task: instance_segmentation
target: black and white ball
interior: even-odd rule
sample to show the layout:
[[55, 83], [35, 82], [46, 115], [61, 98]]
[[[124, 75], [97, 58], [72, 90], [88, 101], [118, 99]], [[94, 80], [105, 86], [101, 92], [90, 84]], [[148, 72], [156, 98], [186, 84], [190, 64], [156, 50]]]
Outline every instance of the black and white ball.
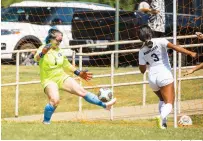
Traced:
[[192, 125], [192, 120], [189, 116], [185, 115], [181, 116], [181, 117], [178, 122], [179, 125], [182, 126], [180, 125], [185, 126]]
[[100, 88], [98, 96], [99, 100], [101, 100], [103, 102], [109, 102], [112, 98], [112, 90], [109, 88]]

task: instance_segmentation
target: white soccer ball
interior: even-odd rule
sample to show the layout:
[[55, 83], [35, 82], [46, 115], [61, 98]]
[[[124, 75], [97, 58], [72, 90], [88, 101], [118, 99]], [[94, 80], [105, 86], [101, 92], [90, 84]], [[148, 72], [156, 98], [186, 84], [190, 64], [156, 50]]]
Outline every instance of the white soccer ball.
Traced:
[[189, 116], [185, 115], [181, 116], [181, 117], [178, 122], [179, 125], [185, 126], [192, 125], [192, 120]]
[[112, 92], [110, 88], [100, 88], [98, 95], [99, 100], [101, 100], [103, 102], [109, 102], [112, 98]]

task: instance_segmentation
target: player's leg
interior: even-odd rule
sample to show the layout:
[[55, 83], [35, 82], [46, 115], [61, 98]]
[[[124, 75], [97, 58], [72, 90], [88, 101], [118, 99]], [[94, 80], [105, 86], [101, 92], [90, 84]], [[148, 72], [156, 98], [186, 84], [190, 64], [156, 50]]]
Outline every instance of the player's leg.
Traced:
[[174, 83], [171, 83], [167, 85], [162, 87], [161, 88], [160, 90], [165, 104], [161, 110], [161, 117], [164, 118], [168, 116], [172, 110], [172, 106], [174, 102]]
[[[148, 77], [149, 79], [149, 85], [152, 89], [159, 99], [159, 112], [161, 115], [161, 109], [164, 105], [165, 104], [162, 96], [160, 90], [160, 88], [157, 84], [157, 76], [158, 78], [157, 74], [154, 74], [150, 75], [150, 73]], [[154, 119], [156, 119], [157, 125], [159, 128], [163, 129], [166, 127], [163, 127], [163, 124], [166, 123], [166, 119], [164, 119], [162, 120], [160, 116], [158, 116]]]
[[[159, 91], [154, 91], [154, 93], [158, 96], [159, 100], [159, 102], [158, 106], [159, 112], [161, 115], [161, 111], [165, 104], [164, 100], [161, 94], [161, 93], [160, 89]], [[167, 128], [167, 125], [166, 121], [167, 123], [167, 118], [165, 118], [161, 121], [163, 122], [161, 123], [163, 127]]]
[[115, 98], [112, 100], [106, 103], [103, 102], [99, 100], [97, 96], [94, 94], [85, 90], [82, 86], [77, 83], [76, 80], [70, 77], [68, 77], [68, 78], [64, 80], [63, 84], [61, 89], [71, 93], [79, 96], [82, 97], [88, 102], [92, 104], [94, 104], [102, 107], [107, 109], [108, 110], [110, 109], [113, 104], [115, 104], [116, 100]]
[[174, 102], [174, 86], [172, 73], [170, 72], [165, 71], [165, 73], [161, 75], [160, 74], [157, 80], [158, 86], [160, 87], [160, 91], [165, 104], [161, 108], [161, 112], [160, 116], [163, 121], [169, 114], [170, 114], [172, 110], [172, 106]]
[[49, 102], [45, 107], [44, 110], [44, 118], [43, 123], [46, 124], [50, 124], [50, 120], [56, 108], [59, 103], [59, 95], [58, 86], [57, 84], [53, 82], [49, 82], [45, 88], [44, 90], [46, 95], [48, 96]]

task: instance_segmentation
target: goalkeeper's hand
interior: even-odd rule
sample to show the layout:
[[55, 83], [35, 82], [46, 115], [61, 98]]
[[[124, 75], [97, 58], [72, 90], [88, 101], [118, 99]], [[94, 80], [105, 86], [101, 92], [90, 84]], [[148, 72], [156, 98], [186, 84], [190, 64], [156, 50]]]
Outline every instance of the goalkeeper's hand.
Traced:
[[79, 76], [83, 79], [87, 81], [88, 81], [92, 79], [92, 73], [87, 71], [88, 70], [84, 71], [80, 71]]
[[196, 36], [197, 34], [198, 39], [202, 39], [203, 41], [203, 34], [200, 32], [196, 32]]
[[43, 49], [42, 48], [42, 53], [45, 54], [51, 49], [52, 44], [50, 42], [48, 45], [47, 43]]

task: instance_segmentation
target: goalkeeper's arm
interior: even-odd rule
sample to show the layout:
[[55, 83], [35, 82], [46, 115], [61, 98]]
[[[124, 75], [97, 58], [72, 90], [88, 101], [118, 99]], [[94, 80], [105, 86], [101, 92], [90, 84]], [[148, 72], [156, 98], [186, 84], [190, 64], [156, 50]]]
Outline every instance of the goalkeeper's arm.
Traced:
[[43, 47], [40, 47], [37, 51], [37, 52], [34, 57], [35, 61], [37, 61], [37, 62], [42, 58], [43, 58], [46, 53], [50, 50], [51, 46], [51, 44], [47, 44]]
[[75, 68], [68, 60], [64, 55], [64, 61], [63, 68], [66, 69], [71, 70], [75, 75], [79, 76], [85, 80], [87, 80], [87, 81], [91, 79], [92, 77], [92, 73], [87, 71], [81, 71]]

